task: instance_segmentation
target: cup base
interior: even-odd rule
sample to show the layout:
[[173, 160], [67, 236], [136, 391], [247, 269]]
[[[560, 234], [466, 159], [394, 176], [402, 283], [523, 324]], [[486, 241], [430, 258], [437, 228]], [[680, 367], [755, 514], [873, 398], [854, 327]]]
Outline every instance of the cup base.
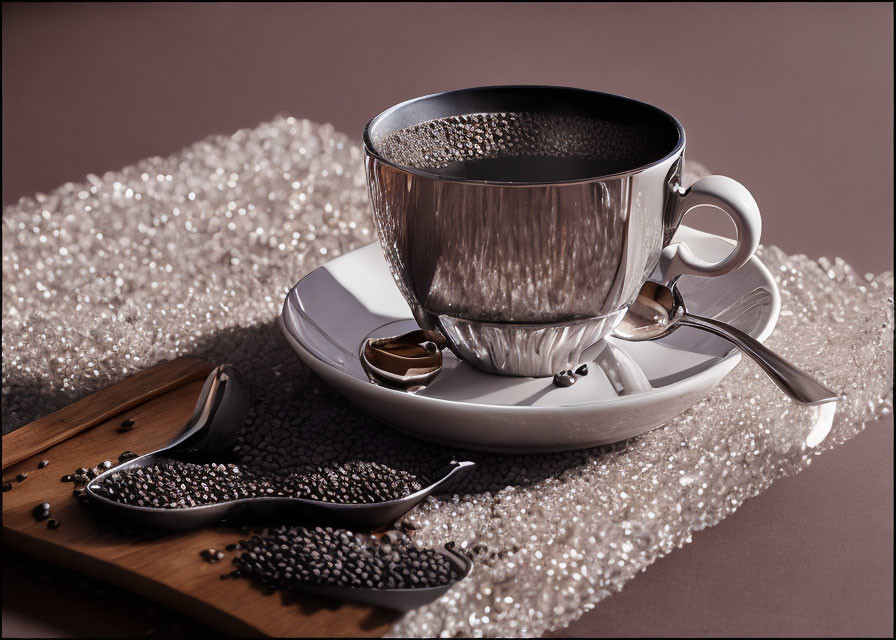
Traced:
[[478, 369], [488, 373], [508, 376], [539, 377], [551, 376], [560, 371], [581, 365], [583, 352], [610, 334], [625, 314], [626, 307], [611, 314], [563, 323], [549, 324], [528, 324], [479, 322], [442, 315], [437, 316], [439, 327], [446, 338], [452, 351], [460, 358]]

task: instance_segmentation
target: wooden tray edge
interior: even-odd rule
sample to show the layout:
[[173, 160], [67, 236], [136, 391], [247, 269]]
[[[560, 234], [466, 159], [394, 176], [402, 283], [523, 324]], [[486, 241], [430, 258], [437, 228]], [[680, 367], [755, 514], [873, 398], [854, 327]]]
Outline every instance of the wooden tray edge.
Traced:
[[2, 469], [6, 468], [51, 447], [136, 406], [185, 384], [208, 376], [214, 367], [208, 362], [192, 357], [184, 357], [158, 364], [93, 393], [57, 411], [3, 436], [2, 441]]

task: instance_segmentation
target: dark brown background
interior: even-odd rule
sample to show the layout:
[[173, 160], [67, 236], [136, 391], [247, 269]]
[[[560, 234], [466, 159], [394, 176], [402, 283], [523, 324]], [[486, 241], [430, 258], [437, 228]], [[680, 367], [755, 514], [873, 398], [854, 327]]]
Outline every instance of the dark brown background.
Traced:
[[[155, 155], [166, 155], [206, 135], [250, 127], [281, 112], [332, 124], [358, 139], [366, 121], [381, 110], [409, 97], [465, 86], [522, 83], [570, 85], [618, 93], [659, 105], [680, 118], [688, 133], [688, 156], [747, 184], [763, 210], [763, 242], [814, 257], [844, 257], [861, 272], [893, 269], [893, 6], [889, 4], [433, 4], [19, 5], [3, 4], [3, 203]], [[695, 534], [693, 543], [663, 559], [564, 632], [571, 635], [893, 635], [893, 423], [891, 418], [872, 424], [856, 439], [822, 456], [805, 473], [780, 481], [718, 526]], [[5, 571], [3, 635], [122, 633], [121, 621], [130, 621], [138, 635], [154, 624], [136, 612], [136, 604], [44, 589], [47, 601], [36, 606], [28, 570]], [[695, 211], [687, 223], [723, 233], [727, 224]], [[69, 615], [47, 615], [62, 606]]]

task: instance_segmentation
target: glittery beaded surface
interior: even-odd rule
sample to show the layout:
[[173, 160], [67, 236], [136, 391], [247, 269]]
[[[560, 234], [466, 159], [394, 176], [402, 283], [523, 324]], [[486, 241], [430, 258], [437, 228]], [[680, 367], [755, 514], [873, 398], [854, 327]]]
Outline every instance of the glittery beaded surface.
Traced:
[[[413, 462], [432, 453], [431, 448], [379, 426], [319, 382], [287, 347], [275, 321], [287, 290], [306, 273], [338, 255], [374, 240], [359, 146], [329, 126], [282, 117], [253, 129], [207, 139], [167, 158], [151, 158], [128, 168], [22, 200], [3, 211], [2, 416], [4, 433], [157, 362], [188, 354], [235, 364], [248, 374], [257, 400], [240, 442], [243, 455], [257, 449], [266, 460], [291, 447], [312, 447], [323, 457], [339, 442], [349, 451], [385, 450]], [[462, 452], [480, 466], [454, 497], [430, 498], [408, 516], [422, 545], [435, 546], [452, 539], [476, 559], [474, 574], [435, 603], [406, 614], [390, 632], [395, 635], [536, 635], [571, 622], [661, 556], [689, 541], [693, 532], [715, 524], [779, 477], [805, 469], [817, 454], [859, 433], [866, 423], [892, 411], [893, 275], [860, 276], [841, 260], [813, 260], [764, 246], [759, 256], [775, 276], [782, 295], [781, 317], [767, 344], [845, 394], [836, 411], [794, 405], [750, 362], [744, 361], [705, 400], [657, 430], [611, 447], [547, 455], [509, 456]], [[704, 173], [700, 165], [690, 165], [686, 183]]]

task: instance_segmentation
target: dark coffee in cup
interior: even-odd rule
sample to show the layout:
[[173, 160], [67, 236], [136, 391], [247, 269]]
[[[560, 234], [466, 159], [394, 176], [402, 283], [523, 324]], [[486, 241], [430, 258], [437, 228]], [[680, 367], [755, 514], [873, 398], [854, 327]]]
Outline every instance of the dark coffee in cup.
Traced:
[[445, 176], [474, 180], [509, 182], [544, 182], [578, 180], [618, 173], [659, 160], [675, 141], [673, 132], [667, 132], [667, 139], [635, 126], [587, 117], [554, 115], [549, 113], [511, 113], [472, 114], [431, 120], [392, 133], [378, 145], [382, 154], [394, 163]]

